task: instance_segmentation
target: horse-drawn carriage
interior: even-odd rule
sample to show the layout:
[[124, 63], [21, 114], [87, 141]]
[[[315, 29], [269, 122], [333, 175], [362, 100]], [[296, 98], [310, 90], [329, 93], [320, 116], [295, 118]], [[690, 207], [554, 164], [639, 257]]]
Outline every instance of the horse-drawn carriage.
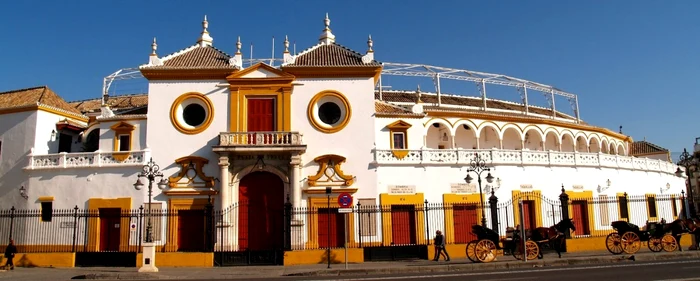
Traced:
[[659, 252], [663, 250], [669, 252], [675, 251], [679, 246], [673, 235], [669, 234], [671, 227], [667, 227], [665, 223], [651, 222], [647, 222], [645, 229], [640, 229], [637, 225], [624, 221], [615, 221], [610, 224], [616, 232], [610, 233], [606, 238], [606, 248], [613, 254], [619, 254], [623, 253], [632, 254], [636, 253], [641, 247], [641, 242], [646, 242], [649, 249], [653, 252]]
[[525, 241], [525, 251], [523, 251], [522, 235], [520, 235], [520, 231], [510, 228], [507, 229], [506, 237], [500, 239], [499, 235], [494, 231], [486, 227], [479, 225], [474, 225], [471, 230], [478, 238], [470, 242], [467, 245], [466, 253], [469, 260], [473, 262], [490, 262], [495, 260], [500, 251], [503, 255], [512, 254], [517, 260], [522, 260], [525, 254], [528, 260], [537, 258], [540, 254], [538, 244], [530, 240]]

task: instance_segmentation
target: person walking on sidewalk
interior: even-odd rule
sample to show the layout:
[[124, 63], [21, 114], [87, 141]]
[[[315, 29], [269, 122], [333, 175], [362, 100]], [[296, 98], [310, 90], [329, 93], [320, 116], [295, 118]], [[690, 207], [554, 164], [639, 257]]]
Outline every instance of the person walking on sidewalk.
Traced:
[[14, 258], [17, 251], [16, 247], [14, 244], [14, 240], [10, 238], [9, 243], [5, 250], [4, 255], [7, 260], [5, 267], [11, 270], [15, 269], [14, 268], [13, 258]]
[[450, 261], [450, 257], [445, 248], [445, 238], [442, 234], [440, 230], [436, 230], [436, 235], [434, 239], [435, 251], [435, 253], [433, 261], [438, 261], [441, 255], [444, 257], [445, 261]]

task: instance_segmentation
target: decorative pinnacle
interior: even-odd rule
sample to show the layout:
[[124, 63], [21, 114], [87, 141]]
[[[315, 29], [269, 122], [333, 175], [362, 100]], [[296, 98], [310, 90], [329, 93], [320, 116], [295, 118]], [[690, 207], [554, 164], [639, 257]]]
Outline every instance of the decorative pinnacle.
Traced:
[[330, 20], [327, 12], [325, 17], [324, 22], [325, 27], [319, 39], [321, 43], [328, 44], [330, 44], [335, 41], [335, 37], [332, 33], [330, 27]]
[[371, 33], [368, 37], [367, 46], [368, 44], [368, 52], [373, 52], [373, 43], [371, 35]]
[[417, 85], [417, 89], [416, 91], [417, 95], [417, 99], [416, 103], [422, 103], [421, 96], [422, 98], [422, 94], [420, 89], [420, 85]]
[[151, 43], [152, 51], [151, 55], [153, 56], [157, 56], [156, 52], [157, 48], [156, 37], [154, 37], [153, 40], [152, 45]]
[[285, 48], [284, 53], [289, 53], [289, 49], [288, 51], [289, 45], [288, 37], [289, 36], [285, 35], [284, 46]]
[[236, 44], [237, 51], [236, 54], [241, 54], [242, 43], [241, 42], [240, 36], [238, 36]]
[[208, 24], [207, 17], [208, 16], [204, 15], [204, 19], [202, 23], [203, 28], [203, 32], [205, 33], [209, 32], [207, 31], [208, 27]]

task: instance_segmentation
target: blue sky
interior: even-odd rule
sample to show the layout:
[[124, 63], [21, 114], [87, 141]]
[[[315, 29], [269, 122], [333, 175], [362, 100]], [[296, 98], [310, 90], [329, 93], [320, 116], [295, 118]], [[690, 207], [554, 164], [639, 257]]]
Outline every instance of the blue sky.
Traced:
[[[692, 147], [695, 137], [700, 136], [697, 105], [699, 95], [700, 35], [699, 1], [546, 1], [542, 0], [520, 1], [399, 1], [337, 1], [3, 1], [0, 5], [0, 62], [0, 91], [46, 84], [69, 101], [99, 97], [103, 77], [121, 68], [137, 66], [147, 61], [152, 37], [158, 37], [158, 54], [162, 56], [192, 45], [200, 33], [203, 14], [208, 15], [215, 47], [234, 54], [236, 36], [241, 36], [244, 46], [244, 56], [249, 57], [249, 45], [254, 43], [254, 57], [270, 57], [272, 36], [276, 38], [276, 57], [281, 56], [283, 38], [287, 34], [300, 51], [316, 43], [323, 27], [322, 22], [325, 12], [330, 13], [332, 29], [339, 43], [361, 52], [365, 52], [367, 35], [372, 33], [376, 60], [388, 62], [418, 63], [504, 74], [551, 85], [579, 95], [581, 116], [586, 122], [618, 131], [618, 125], [636, 140], [646, 139], [676, 152]], [[473, 84], [449, 84], [448, 90], [474, 95], [478, 92]], [[398, 78], [393, 80], [394, 88], [414, 89], [417, 82], [405, 82]], [[422, 89], [431, 89], [430, 80], [419, 81]], [[560, 109], [569, 107], [562, 100], [557, 100]], [[517, 92], [511, 91], [510, 100], [518, 99]], [[547, 105], [541, 97], [538, 105]]]

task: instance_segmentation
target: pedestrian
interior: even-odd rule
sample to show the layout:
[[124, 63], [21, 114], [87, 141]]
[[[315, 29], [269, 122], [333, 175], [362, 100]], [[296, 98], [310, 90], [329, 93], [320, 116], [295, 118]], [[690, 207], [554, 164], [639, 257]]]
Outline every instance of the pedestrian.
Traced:
[[11, 270], [15, 269], [14, 268], [13, 258], [14, 258], [17, 251], [15, 244], [14, 246], [14, 241], [11, 237], [9, 240], [9, 245], [6, 247], [4, 255], [7, 260], [6, 265], [5, 263], [5, 268], [9, 268]]
[[436, 233], [434, 240], [435, 249], [435, 253], [433, 261], [438, 261], [441, 254], [444, 257], [445, 261], [450, 261], [450, 257], [445, 248], [445, 240], [444, 236], [440, 230], [437, 230]]

